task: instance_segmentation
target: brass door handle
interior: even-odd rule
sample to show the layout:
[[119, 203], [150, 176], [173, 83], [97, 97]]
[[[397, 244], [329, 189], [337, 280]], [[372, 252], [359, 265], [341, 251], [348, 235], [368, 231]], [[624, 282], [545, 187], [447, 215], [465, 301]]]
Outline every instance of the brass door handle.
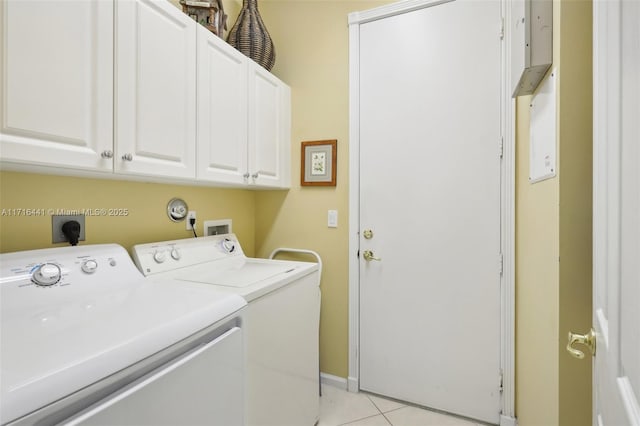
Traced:
[[370, 261], [374, 260], [377, 261], [381, 261], [381, 258], [379, 258], [375, 257], [373, 252], [369, 250], [365, 250], [363, 253], [363, 256], [366, 261]]
[[596, 353], [596, 336], [595, 332], [592, 328], [587, 334], [583, 335], [570, 332], [568, 334], [568, 343], [566, 348], [569, 353], [574, 357], [582, 360], [585, 356], [584, 352], [573, 348], [573, 343], [579, 343], [587, 346], [590, 350], [593, 357]]

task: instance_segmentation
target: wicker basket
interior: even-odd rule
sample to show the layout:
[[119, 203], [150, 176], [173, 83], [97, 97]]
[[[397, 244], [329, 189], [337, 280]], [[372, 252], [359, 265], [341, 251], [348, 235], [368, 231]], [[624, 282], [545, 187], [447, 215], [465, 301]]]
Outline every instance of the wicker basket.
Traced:
[[230, 31], [227, 39], [228, 43], [266, 69], [271, 70], [275, 63], [275, 49], [272, 40], [258, 11], [257, 0], [243, 0], [243, 6], [235, 23]]

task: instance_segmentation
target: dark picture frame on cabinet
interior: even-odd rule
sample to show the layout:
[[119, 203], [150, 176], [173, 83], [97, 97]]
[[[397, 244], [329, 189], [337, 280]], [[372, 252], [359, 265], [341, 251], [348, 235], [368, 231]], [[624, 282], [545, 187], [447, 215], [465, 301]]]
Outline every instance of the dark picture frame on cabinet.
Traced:
[[301, 143], [301, 186], [336, 186], [337, 164], [337, 140], [322, 140], [320, 141], [309, 141]]

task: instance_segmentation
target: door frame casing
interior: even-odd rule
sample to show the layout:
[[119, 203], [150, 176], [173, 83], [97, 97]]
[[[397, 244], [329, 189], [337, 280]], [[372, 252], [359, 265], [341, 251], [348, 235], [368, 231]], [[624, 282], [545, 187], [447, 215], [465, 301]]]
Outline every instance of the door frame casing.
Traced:
[[[511, 4], [508, 0], [501, 0], [503, 28], [496, 28], [496, 37], [503, 36], [501, 51], [501, 120], [502, 142], [496, 140], [496, 155], [502, 152], [501, 173], [501, 199], [500, 214], [502, 273], [501, 277], [500, 364], [502, 375], [502, 412], [500, 422], [502, 426], [516, 425], [515, 412], [515, 102], [511, 95], [511, 34], [505, 22], [510, 22]], [[438, 5], [454, 0], [408, 0], [361, 12], [349, 13], [349, 153], [349, 355], [349, 364], [347, 387], [350, 392], [359, 391], [359, 307], [360, 303], [359, 288], [359, 252], [360, 183], [359, 178], [360, 174], [359, 93], [359, 25], [376, 20]], [[496, 258], [497, 266], [500, 259]]]

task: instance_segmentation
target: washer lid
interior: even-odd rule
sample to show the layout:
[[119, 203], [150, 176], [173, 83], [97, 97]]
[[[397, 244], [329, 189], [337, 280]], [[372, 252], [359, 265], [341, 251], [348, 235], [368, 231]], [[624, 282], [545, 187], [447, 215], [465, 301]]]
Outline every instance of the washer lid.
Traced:
[[213, 262], [180, 269], [172, 272], [170, 276], [182, 281], [203, 284], [208, 284], [222, 291], [240, 295], [246, 300], [250, 302], [275, 290], [298, 282], [302, 279], [310, 280], [319, 286], [318, 275], [318, 265], [314, 263], [291, 261], [283, 261], [267, 259], [243, 258], [229, 262], [225, 262], [224, 268], [220, 262]]
[[[12, 308], [11, 299], [3, 296], [1, 302], [0, 423], [10, 422], [133, 364], [233, 314], [247, 304], [240, 296], [219, 292], [213, 287], [166, 280], [141, 279], [133, 282], [123, 282], [106, 292], [87, 293], [62, 303], [51, 305], [36, 305], [22, 309]], [[19, 291], [48, 291], [28, 285]]]
[[297, 267], [293, 264], [276, 262], [266, 263], [247, 262], [245, 258], [241, 261], [228, 264], [229, 268], [215, 268], [208, 264], [202, 264], [188, 269], [182, 278], [183, 280], [201, 283], [231, 287], [246, 287], [251, 285], [283, 274], [287, 274], [296, 271]]

